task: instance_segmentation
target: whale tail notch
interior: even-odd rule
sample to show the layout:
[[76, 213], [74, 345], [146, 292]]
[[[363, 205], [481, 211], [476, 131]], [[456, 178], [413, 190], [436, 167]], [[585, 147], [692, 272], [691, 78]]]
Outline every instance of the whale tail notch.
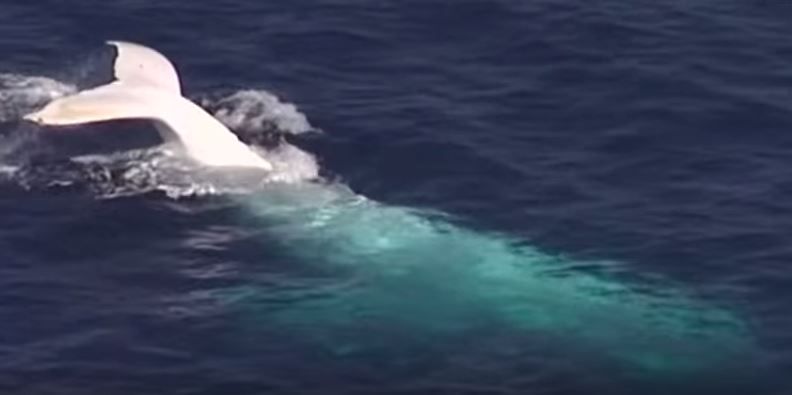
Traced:
[[147, 119], [155, 121], [156, 128], [165, 139], [176, 139], [183, 145], [188, 155], [205, 165], [220, 166], [254, 167], [272, 170], [272, 165], [242, 142], [218, 120], [191, 101], [181, 96], [180, 82], [175, 68], [165, 56], [154, 50], [137, 44], [118, 41], [110, 41], [117, 51], [113, 66], [114, 82], [53, 100], [40, 110], [26, 115], [24, 119], [43, 125], [62, 126], [125, 119]]

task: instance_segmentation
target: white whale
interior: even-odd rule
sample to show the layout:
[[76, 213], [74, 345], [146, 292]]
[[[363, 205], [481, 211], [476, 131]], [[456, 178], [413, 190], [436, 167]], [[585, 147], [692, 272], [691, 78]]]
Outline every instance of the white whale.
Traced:
[[168, 140], [177, 140], [192, 159], [209, 166], [251, 167], [272, 170], [272, 164], [242, 142], [220, 122], [194, 103], [181, 96], [179, 79], [174, 67], [164, 56], [152, 49], [128, 42], [112, 41], [107, 43], [116, 48], [117, 54], [114, 64], [114, 82], [54, 100], [39, 111], [26, 115], [25, 119], [44, 125], [62, 126], [120, 119], [151, 119], [163, 137]]
[[[597, 354], [635, 370], [668, 374], [720, 371], [722, 365], [742, 361], [755, 351], [755, 342], [744, 320], [730, 310], [697, 299], [694, 294], [662, 282], [633, 284], [617, 277], [580, 272], [578, 268], [588, 263], [549, 254], [505, 234], [472, 230], [454, 224], [445, 217], [406, 207], [384, 205], [361, 196], [338, 183], [309, 182], [271, 186], [268, 190], [241, 198], [245, 217], [257, 216], [269, 249], [278, 249], [292, 261], [352, 270], [361, 283], [347, 292], [328, 294], [326, 298], [304, 298], [283, 308], [256, 311], [270, 325], [284, 325], [287, 331], [317, 339], [331, 347], [361, 340], [358, 317], [372, 315], [383, 326], [440, 336], [476, 324], [476, 320], [492, 320], [526, 335], [579, 350], [580, 355]], [[38, 112], [27, 115], [26, 119], [46, 125], [67, 125], [127, 118], [147, 118], [159, 123], [164, 137], [178, 140], [193, 159], [210, 166], [240, 166], [270, 169], [270, 164], [243, 143], [213, 117], [180, 95], [178, 77], [171, 63], [158, 52], [136, 44], [111, 42], [119, 51], [114, 65], [116, 82], [55, 100]], [[249, 306], [263, 306], [254, 297]]]

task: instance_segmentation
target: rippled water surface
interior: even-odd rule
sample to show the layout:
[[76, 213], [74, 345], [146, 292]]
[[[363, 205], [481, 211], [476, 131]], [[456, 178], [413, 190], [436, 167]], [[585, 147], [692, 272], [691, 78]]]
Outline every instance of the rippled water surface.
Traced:
[[[792, 166], [792, 7], [788, 2], [684, 1], [388, 1], [327, 0], [282, 2], [244, 1], [40, 1], [0, 3], [0, 346], [0, 391], [4, 394], [381, 394], [786, 394], [792, 391]], [[127, 121], [45, 130], [19, 118], [54, 98], [105, 82], [109, 74], [107, 39], [130, 40], [158, 48], [177, 65], [185, 93], [272, 160], [277, 170], [268, 174], [202, 168], [184, 159], [145, 121]]]

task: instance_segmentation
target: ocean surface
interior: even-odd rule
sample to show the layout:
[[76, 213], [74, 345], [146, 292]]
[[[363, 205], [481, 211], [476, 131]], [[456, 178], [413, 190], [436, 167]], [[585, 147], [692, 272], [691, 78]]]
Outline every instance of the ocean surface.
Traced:
[[[792, 393], [792, 3], [783, 1], [369, 0], [22, 1], [0, 1], [0, 389], [1, 394], [692, 394], [779, 395]], [[276, 171], [266, 175], [198, 168], [165, 146], [150, 122], [134, 120], [52, 129], [19, 120], [54, 98], [108, 82], [113, 54], [105, 39], [135, 41], [160, 50], [177, 66], [185, 96], [198, 103], [276, 163]]]

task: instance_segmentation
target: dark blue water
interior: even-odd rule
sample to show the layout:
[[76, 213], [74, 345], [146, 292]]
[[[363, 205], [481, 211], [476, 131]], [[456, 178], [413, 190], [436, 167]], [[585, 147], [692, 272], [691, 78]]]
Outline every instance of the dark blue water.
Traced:
[[[397, 329], [365, 317], [323, 332], [328, 317], [301, 317], [310, 331], [292, 330], [261, 311], [299, 309], [305, 299], [322, 300], [325, 291], [356, 280], [355, 270], [304, 262], [285, 252], [278, 233], [261, 231], [262, 223], [223, 194], [175, 199], [158, 192], [108, 197], [101, 192], [125, 181], [69, 165], [69, 156], [156, 144], [156, 134], [144, 123], [127, 123], [112, 131], [89, 127], [66, 137], [33, 130], [9, 115], [0, 121], [4, 144], [32, 133], [23, 149], [38, 153], [23, 172], [0, 185], [0, 392], [7, 394], [263, 394], [267, 393], [532, 394], [782, 394], [792, 390], [792, 238], [792, 6], [786, 2], [684, 1], [357, 1], [353, 0], [272, 2], [245, 0], [187, 1], [42, 1], [0, 3], [0, 72], [81, 82], [88, 78], [86, 64], [105, 39], [125, 39], [156, 47], [177, 64], [187, 96], [196, 98], [247, 89], [265, 90], [298, 107], [321, 132], [286, 137], [287, 141], [317, 156], [323, 175], [383, 204], [422, 208], [454, 215], [454, 222], [473, 231], [505, 233], [547, 252], [585, 261], [620, 261], [627, 276], [639, 282], [658, 277], [738, 316], [750, 332], [756, 349], [736, 367], [714, 367], [705, 374], [651, 377], [629, 374], [632, 368], [599, 360], [600, 349], [568, 351], [555, 339], [523, 333], [492, 318], [453, 332], [434, 330], [433, 314], [422, 310], [419, 296], [411, 299], [419, 318]], [[401, 281], [391, 295], [398, 300], [412, 291]], [[341, 331], [359, 340], [333, 348]], [[1, 95], [0, 114], [11, 114], [11, 99]], [[433, 286], [416, 282], [417, 295]], [[393, 303], [375, 306], [386, 316]], [[426, 294], [443, 299], [443, 287]]]

